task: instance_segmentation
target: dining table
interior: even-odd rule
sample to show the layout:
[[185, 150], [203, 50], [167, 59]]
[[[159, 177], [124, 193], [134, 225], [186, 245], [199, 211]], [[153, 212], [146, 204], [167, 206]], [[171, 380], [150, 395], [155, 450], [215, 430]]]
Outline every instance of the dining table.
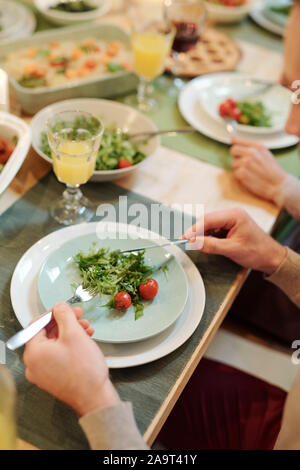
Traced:
[[[264, 231], [271, 233], [276, 225], [280, 211], [278, 207], [253, 195], [240, 185], [232, 173], [229, 147], [198, 133], [173, 137], [163, 137], [159, 148], [136, 172], [112, 183], [88, 183], [85, 187], [85, 194], [95, 201], [117, 204], [119, 196], [126, 195], [131, 203], [138, 201], [148, 204], [154, 201], [167, 208], [174, 203], [184, 205], [203, 204], [206, 212], [237, 207], [244, 208]], [[248, 276], [249, 271], [224, 258], [191, 252], [189, 255], [201, 273], [206, 291], [206, 303], [202, 318], [195, 332], [182, 346], [168, 355], [153, 362], [135, 367], [110, 370], [111, 378], [120, 395], [121, 399], [132, 402], [137, 425], [147, 444], [152, 446], [165, 422], [215, 335]], [[5, 340], [21, 328], [12, 309], [9, 293], [9, 285], [15, 265], [26, 250], [39, 239], [60, 227], [50, 222], [47, 208], [53, 198], [62, 188], [51, 171], [51, 165], [44, 160], [31, 148], [23, 165], [9, 187], [0, 197], [0, 257], [5, 255], [5, 262], [1, 261], [0, 272], [0, 296], [1, 300], [0, 327], [0, 339]], [[88, 444], [78, 424], [78, 419], [73, 411], [57, 400], [26, 381], [22, 359], [22, 351], [8, 351], [7, 364], [16, 382], [17, 400], [18, 448], [22, 450], [43, 449], [88, 449]], [[242, 53], [237, 69], [263, 79], [279, 80], [282, 66], [282, 38], [265, 31], [248, 18], [236, 25], [217, 26], [236, 41]], [[149, 114], [159, 129], [185, 127], [186, 123], [177, 108], [177, 96], [161, 92], [159, 109]], [[276, 159], [285, 170], [300, 177], [300, 166], [297, 147], [275, 151]], [[99, 21], [117, 24], [126, 29], [128, 25], [125, 12], [109, 13]], [[34, 10], [38, 18], [38, 28], [43, 29], [53, 27], [39, 16], [31, 1], [22, 1]], [[32, 117], [23, 114], [16, 103], [12, 103], [12, 111], [19, 115], [29, 124]], [[171, 86], [172, 78], [166, 75], [163, 80]], [[117, 97], [121, 102], [125, 97]]]

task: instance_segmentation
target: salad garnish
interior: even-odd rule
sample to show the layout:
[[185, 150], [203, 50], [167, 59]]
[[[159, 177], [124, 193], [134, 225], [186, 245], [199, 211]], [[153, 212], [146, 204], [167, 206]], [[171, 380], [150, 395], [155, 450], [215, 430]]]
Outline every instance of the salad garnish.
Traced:
[[253, 101], [236, 101], [232, 98], [228, 98], [223, 102], [219, 106], [219, 113], [221, 117], [226, 118], [231, 118], [239, 123], [239, 124], [252, 126], [257, 127], [272, 127], [271, 119], [271, 115], [261, 101], [251, 102]]
[[[98, 248], [94, 247], [86, 254], [80, 252], [73, 257], [74, 261], [80, 271], [83, 287], [93, 294], [108, 295], [112, 298], [104, 305], [110, 308], [114, 308], [120, 312], [124, 312], [132, 305], [135, 312], [135, 321], [144, 315], [144, 306], [141, 299], [151, 300], [157, 295], [159, 286], [157, 282], [152, 277], [154, 271], [153, 267], [146, 264], [144, 259], [145, 251], [139, 251], [135, 253], [122, 253], [118, 250], [112, 251], [107, 248]], [[166, 265], [162, 270], [166, 271]]]

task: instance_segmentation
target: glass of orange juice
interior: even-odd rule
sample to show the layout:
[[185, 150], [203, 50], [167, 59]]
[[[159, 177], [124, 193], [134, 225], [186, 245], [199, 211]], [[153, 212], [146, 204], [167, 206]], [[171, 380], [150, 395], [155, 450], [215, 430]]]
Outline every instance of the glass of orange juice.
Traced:
[[4, 365], [0, 364], [0, 450], [16, 450], [16, 433], [15, 410], [15, 402], [16, 392], [14, 383], [12, 378], [8, 370]]
[[170, 54], [171, 48], [175, 34], [175, 28], [165, 22], [152, 22], [148, 24], [132, 25], [131, 41], [133, 54], [134, 69], [139, 78], [139, 83], [137, 95], [129, 104], [135, 105], [143, 111], [149, 111], [157, 106], [157, 103], [151, 95], [150, 89], [150, 85], [153, 79], [159, 76], [163, 73], [167, 56]]
[[53, 169], [59, 181], [67, 186], [62, 198], [51, 207], [51, 215], [60, 223], [66, 225], [76, 224], [90, 220], [93, 216], [94, 212], [90, 203], [83, 195], [79, 187], [84, 184], [89, 180], [93, 173], [100, 144], [104, 128], [100, 120], [94, 116], [86, 112], [76, 111], [65, 111], [56, 114], [49, 118], [47, 122], [47, 133], [53, 161]]

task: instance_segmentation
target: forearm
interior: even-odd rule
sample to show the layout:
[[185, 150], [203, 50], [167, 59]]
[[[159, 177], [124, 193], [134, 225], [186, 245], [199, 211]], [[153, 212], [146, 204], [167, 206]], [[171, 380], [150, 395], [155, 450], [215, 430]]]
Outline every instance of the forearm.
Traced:
[[287, 255], [285, 259], [274, 273], [266, 279], [276, 285], [300, 308], [300, 255], [293, 251], [287, 248]]
[[97, 409], [87, 414], [79, 419], [79, 423], [86, 435], [92, 450], [146, 450], [148, 448], [138, 430], [136, 424], [133, 413], [131, 404], [127, 402], [120, 402], [119, 404], [103, 408]]
[[274, 201], [278, 206], [284, 208], [296, 219], [300, 220], [300, 181], [295, 177], [291, 175], [287, 175], [283, 182], [278, 189]]

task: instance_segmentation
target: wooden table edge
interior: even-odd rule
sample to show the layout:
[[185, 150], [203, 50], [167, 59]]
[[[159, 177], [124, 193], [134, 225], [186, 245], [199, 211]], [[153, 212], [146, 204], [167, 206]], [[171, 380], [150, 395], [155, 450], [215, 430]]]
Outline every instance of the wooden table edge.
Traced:
[[236, 279], [229, 290], [214, 319], [195, 350], [161, 406], [143, 436], [146, 443], [151, 447], [163, 425], [193, 373], [199, 363], [207, 348], [220, 326], [237, 295], [241, 289], [250, 271], [244, 267], [238, 274]]

